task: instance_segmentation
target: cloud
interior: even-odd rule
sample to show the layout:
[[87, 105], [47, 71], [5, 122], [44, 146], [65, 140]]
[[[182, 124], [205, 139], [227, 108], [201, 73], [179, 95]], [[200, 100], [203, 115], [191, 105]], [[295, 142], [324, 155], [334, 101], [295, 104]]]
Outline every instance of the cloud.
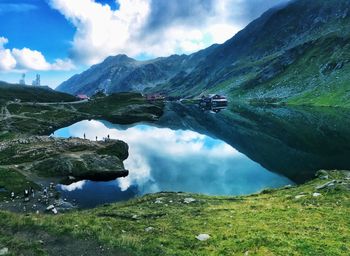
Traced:
[[6, 49], [4, 45], [8, 43], [8, 39], [0, 36], [0, 71], [4, 71], [25, 70], [46, 71], [53, 70], [70, 70], [74, 68], [74, 65], [71, 60], [67, 59], [68, 60], [57, 59], [52, 63], [47, 62], [44, 56], [41, 52], [27, 48], [19, 49], [15, 48], [11, 49]]
[[69, 192], [77, 190], [82, 190], [85, 185], [86, 185], [86, 181], [80, 181], [73, 183], [69, 185], [61, 185], [61, 187], [60, 188], [65, 191], [69, 191]]
[[96, 64], [108, 56], [124, 53], [133, 57], [142, 56], [165, 56], [176, 53], [191, 53], [206, 47], [214, 43], [223, 43], [264, 11], [273, 6], [288, 1], [286, 0], [187, 0], [174, 0], [170, 1], [158, 0], [117, 0], [119, 10], [114, 10], [108, 5], [104, 5], [93, 0], [50, 0], [51, 7], [57, 10], [67, 18], [77, 29], [72, 44], [71, 55], [74, 60], [86, 64]]
[[4, 45], [8, 43], [8, 39], [3, 37], [0, 37], [0, 70], [2, 70], [7, 71], [12, 69], [15, 68], [16, 64], [16, 60], [15, 59], [12, 55], [10, 50], [9, 49], [5, 49]]

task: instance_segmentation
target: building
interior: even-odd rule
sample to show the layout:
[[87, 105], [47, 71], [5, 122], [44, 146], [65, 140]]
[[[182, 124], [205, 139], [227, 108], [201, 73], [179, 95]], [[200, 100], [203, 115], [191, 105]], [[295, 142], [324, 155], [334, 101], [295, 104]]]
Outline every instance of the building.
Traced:
[[20, 80], [19, 81], [20, 86], [21, 85], [25, 85], [26, 84], [25, 81], [25, 76], [27, 76], [23, 73]]
[[86, 95], [82, 94], [79, 94], [75, 96], [81, 100], [87, 100], [90, 98]]
[[36, 79], [32, 81], [32, 85], [35, 86], [40, 86], [41, 85], [40, 76], [38, 73], [36, 76]]
[[199, 102], [199, 106], [204, 110], [210, 110], [216, 112], [218, 112], [222, 110], [227, 108], [228, 104], [227, 98], [224, 96], [216, 94], [211, 94], [207, 96], [202, 96], [202, 97]]

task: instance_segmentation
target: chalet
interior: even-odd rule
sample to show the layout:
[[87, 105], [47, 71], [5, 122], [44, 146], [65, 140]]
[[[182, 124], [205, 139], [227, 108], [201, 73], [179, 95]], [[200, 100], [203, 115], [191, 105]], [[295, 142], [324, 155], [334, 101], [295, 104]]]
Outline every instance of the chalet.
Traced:
[[87, 100], [90, 98], [86, 95], [82, 94], [79, 94], [75, 96], [81, 100]]
[[199, 106], [202, 110], [206, 110], [211, 111], [217, 113], [224, 109], [226, 109], [228, 105], [228, 102], [226, 97], [221, 95], [215, 94], [211, 94], [207, 96], [202, 96], [200, 100], [199, 101]]
[[202, 96], [201, 101], [200, 99], [199, 105], [203, 107], [219, 107], [217, 108], [223, 107], [227, 107], [228, 103], [227, 98], [224, 96], [216, 94], [211, 94], [206, 97], [207, 96]]

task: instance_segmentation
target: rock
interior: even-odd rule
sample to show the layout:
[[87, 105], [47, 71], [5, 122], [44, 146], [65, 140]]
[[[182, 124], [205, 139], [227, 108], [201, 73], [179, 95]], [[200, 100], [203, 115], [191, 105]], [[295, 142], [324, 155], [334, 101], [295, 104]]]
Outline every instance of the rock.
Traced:
[[55, 200], [55, 204], [57, 207], [57, 209], [62, 210], [67, 210], [74, 209], [75, 207], [74, 205], [69, 202], [64, 201], [66, 200], [59, 199], [57, 200]]
[[10, 252], [9, 251], [7, 247], [5, 247], [0, 250], [0, 255], [6, 255]]
[[316, 186], [316, 190], [321, 190], [325, 188], [327, 188], [334, 187], [335, 185], [336, 180], [331, 180], [333, 181], [330, 181], [322, 185], [318, 186]]
[[152, 227], [148, 227], [146, 228], [145, 229], [146, 232], [149, 232], [155, 229]]
[[249, 255], [249, 251], [246, 251], [244, 254], [244, 256], [248, 256]]
[[200, 235], [196, 236], [196, 239], [200, 241], [205, 241], [209, 239], [211, 237], [207, 234], [198, 234]]
[[132, 218], [133, 219], [137, 219], [139, 217], [137, 215], [133, 215]]
[[68, 176], [68, 179], [70, 180], [74, 180], [77, 179], [73, 176]]
[[45, 209], [48, 211], [49, 211], [55, 208], [55, 206], [54, 205], [50, 205]]
[[53, 208], [52, 211], [54, 214], [57, 214], [58, 212], [56, 208]]
[[323, 170], [321, 170], [316, 173], [316, 177], [328, 176], [329, 175], [327, 171]]
[[161, 204], [162, 203], [162, 199], [161, 198], [157, 198], [155, 202], [157, 204]]
[[[8, 152], [4, 158], [0, 159], [0, 165], [10, 165], [8, 164], [18, 165], [23, 164], [27, 159], [31, 159], [30, 164], [26, 165], [26, 171], [31, 172], [39, 177], [49, 181], [53, 178], [58, 179], [60, 183], [70, 183], [74, 181], [84, 180], [105, 181], [113, 180], [119, 177], [124, 177], [128, 175], [128, 171], [124, 169], [123, 161], [128, 155], [128, 145], [122, 141], [114, 140], [110, 140], [107, 142], [97, 142], [75, 138], [71, 139], [53, 138], [42, 136], [30, 136], [25, 144], [21, 144], [16, 140], [10, 140], [5, 142], [5, 152]], [[54, 190], [54, 185], [52, 182], [49, 189]], [[12, 152], [16, 152], [16, 154], [9, 154]]]
[[184, 201], [184, 203], [188, 203], [187, 204], [197, 201], [193, 198], [185, 198]]
[[305, 195], [298, 195], [294, 197], [296, 198], [294, 199], [299, 199], [307, 196]]
[[315, 193], [317, 192], [313, 193], [313, 197], [318, 197], [322, 195], [319, 193]]

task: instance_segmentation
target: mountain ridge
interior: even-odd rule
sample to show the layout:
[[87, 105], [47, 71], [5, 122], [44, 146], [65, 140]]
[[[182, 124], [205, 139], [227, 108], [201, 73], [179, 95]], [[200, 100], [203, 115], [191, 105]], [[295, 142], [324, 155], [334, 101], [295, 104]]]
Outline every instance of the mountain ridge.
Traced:
[[[121, 56], [110, 57], [100, 64], [94, 66], [87, 71], [59, 85], [58, 90], [71, 93], [83, 92], [89, 94], [93, 94], [95, 90], [102, 89], [108, 92], [130, 91], [159, 92], [174, 96], [191, 97], [204, 93], [211, 93], [220, 92], [236, 100], [272, 102], [283, 102], [292, 104], [335, 105], [348, 106], [350, 95], [347, 95], [350, 66], [346, 60], [350, 49], [350, 42], [346, 39], [350, 38], [350, 2], [345, 0], [335, 1], [321, 1], [294, 0], [287, 4], [272, 8], [263, 14], [223, 44], [215, 45], [190, 55], [174, 55], [144, 62], [132, 61], [127, 66], [118, 60]], [[346, 98], [334, 102], [334, 94], [345, 94]], [[112, 67], [106, 66], [105, 61], [114, 59], [118, 63]], [[92, 80], [85, 79], [84, 75], [92, 72], [96, 79]], [[322, 71], [326, 66], [330, 69], [327, 75]], [[331, 82], [333, 89], [328, 90]], [[103, 72], [99, 70], [105, 68]]]

